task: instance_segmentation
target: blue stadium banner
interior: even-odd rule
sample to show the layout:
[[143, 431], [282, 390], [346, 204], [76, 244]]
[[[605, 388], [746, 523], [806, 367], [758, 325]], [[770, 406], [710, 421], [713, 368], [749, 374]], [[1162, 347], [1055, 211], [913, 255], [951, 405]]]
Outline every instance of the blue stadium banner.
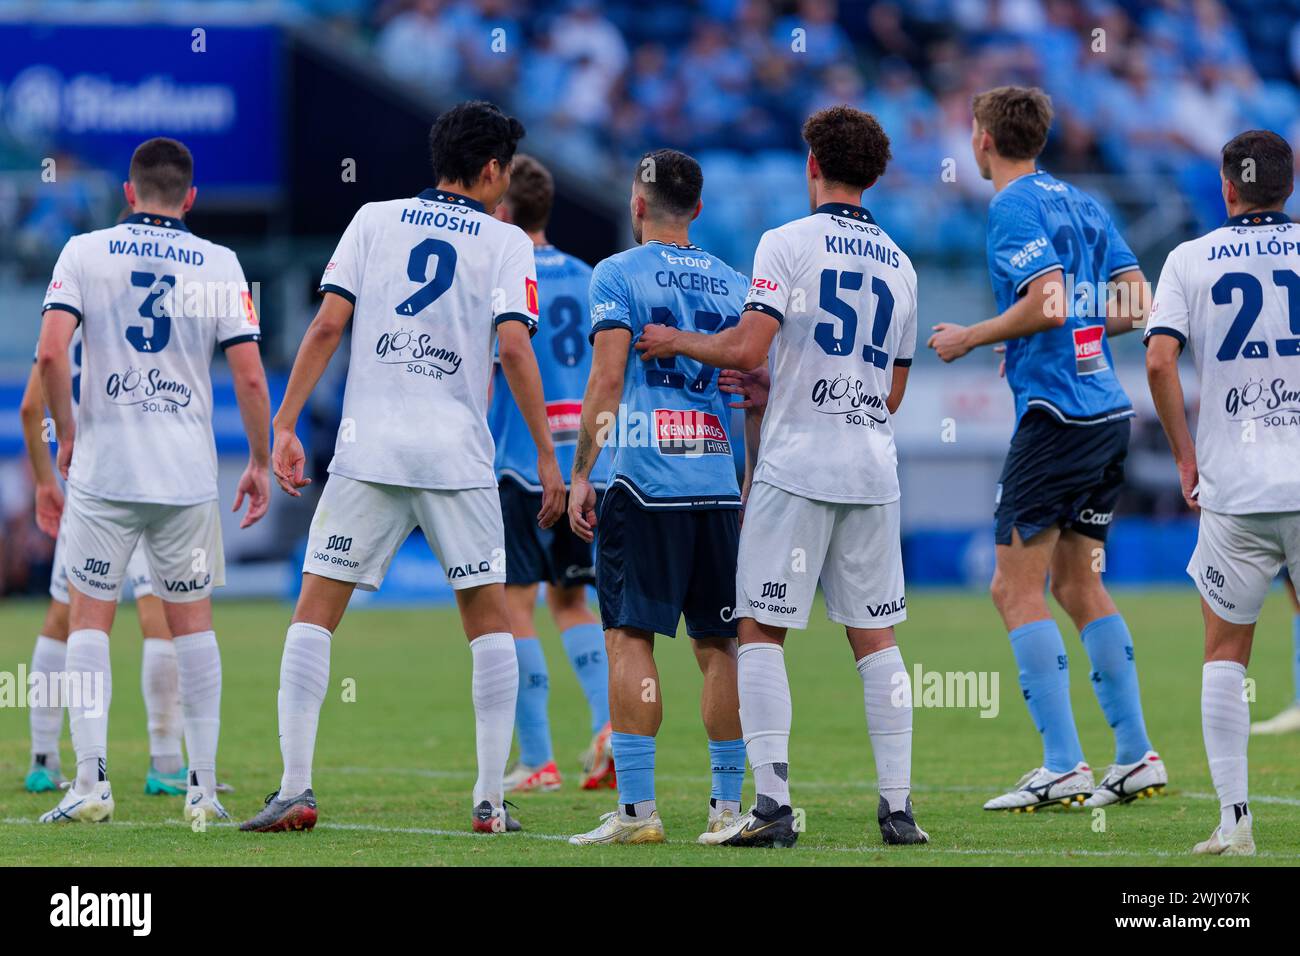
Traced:
[[0, 24], [0, 136], [34, 151], [67, 150], [90, 164], [125, 173], [132, 150], [144, 139], [162, 134], [183, 140], [194, 151], [199, 188], [226, 195], [267, 193], [281, 183], [282, 75], [280, 34], [272, 25], [215, 25], [208, 27], [103, 23], [4, 23]]

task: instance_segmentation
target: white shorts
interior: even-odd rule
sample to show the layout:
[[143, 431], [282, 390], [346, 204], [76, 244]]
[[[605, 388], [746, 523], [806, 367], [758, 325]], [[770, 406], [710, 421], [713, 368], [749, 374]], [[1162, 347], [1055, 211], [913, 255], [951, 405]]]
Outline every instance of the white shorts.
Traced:
[[830, 620], [854, 628], [883, 628], [906, 620], [899, 501], [879, 505], [824, 502], [802, 497], [761, 481], [753, 484], [747, 501], [740, 536], [737, 578], [737, 617], [749, 617], [767, 625], [805, 629], [820, 578]]
[[71, 587], [99, 600], [119, 600], [124, 578], [130, 579], [141, 597], [139, 579], [147, 578], [150, 591], [171, 603], [189, 603], [210, 597], [213, 588], [224, 584], [224, 558], [218, 503], [214, 501], [183, 505], [110, 501], [69, 488], [58, 546], [64, 551], [59, 563]]
[[1245, 515], [1226, 515], [1201, 509], [1197, 544], [1187, 568], [1204, 599], [1218, 617], [1233, 624], [1251, 624], [1256, 622], [1273, 580], [1284, 563], [1289, 566], [1293, 581], [1300, 572], [1300, 512]]
[[454, 490], [419, 489], [361, 481], [335, 474], [328, 478], [311, 525], [303, 572], [355, 584], [363, 590], [377, 591], [397, 551], [416, 526], [422, 530], [428, 544], [444, 568], [449, 584], [457, 590], [506, 581], [504, 535], [498, 490], [494, 487]]
[[[131, 597], [136, 600], [154, 594], [151, 575], [142, 544], [138, 544], [128, 560], [126, 578], [131, 590]], [[60, 532], [56, 541], [51, 573], [51, 579], [49, 591], [51, 598], [62, 604], [69, 604], [68, 578], [64, 561], [64, 536], [61, 523]]]

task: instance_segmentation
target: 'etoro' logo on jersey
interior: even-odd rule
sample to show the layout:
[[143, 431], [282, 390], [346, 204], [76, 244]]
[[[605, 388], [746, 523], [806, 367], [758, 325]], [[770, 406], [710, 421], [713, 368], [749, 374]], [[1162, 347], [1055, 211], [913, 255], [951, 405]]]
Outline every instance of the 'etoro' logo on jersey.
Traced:
[[463, 358], [455, 351], [433, 344], [430, 335], [400, 328], [397, 332], [384, 332], [376, 342], [375, 352], [380, 362], [387, 364], [407, 365], [407, 371], [440, 379], [443, 374], [452, 375], [459, 370]]
[[111, 374], [107, 380], [105, 389], [110, 401], [120, 405], [144, 405], [144, 411], [156, 411], [165, 412], [188, 406], [192, 397], [192, 389], [183, 382], [166, 378], [159, 369], [153, 368], [146, 372], [136, 368], [130, 368], [123, 372]]
[[884, 397], [867, 392], [865, 383], [859, 379], [841, 374], [829, 379], [823, 378], [814, 383], [811, 395], [814, 410], [823, 414], [844, 415], [845, 423], [872, 427], [876, 424], [884, 424], [887, 419], [884, 411], [886, 407]]

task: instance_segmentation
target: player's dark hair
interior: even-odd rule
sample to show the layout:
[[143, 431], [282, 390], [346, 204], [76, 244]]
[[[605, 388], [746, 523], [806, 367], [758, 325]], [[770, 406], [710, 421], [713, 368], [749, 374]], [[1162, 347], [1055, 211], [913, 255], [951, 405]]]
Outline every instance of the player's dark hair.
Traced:
[[662, 148], [645, 153], [637, 165], [636, 178], [642, 185], [650, 204], [656, 213], [671, 218], [692, 217], [701, 196], [703, 185], [703, 175], [700, 165], [693, 157], [674, 149]]
[[511, 219], [520, 229], [531, 233], [543, 230], [549, 221], [554, 197], [554, 185], [552, 175], [541, 162], [528, 154], [515, 154], [511, 167], [511, 182], [505, 198], [510, 208]]
[[847, 106], [836, 106], [819, 111], [808, 118], [803, 127], [802, 133], [826, 181], [859, 189], [867, 189], [884, 173], [891, 156], [889, 137], [873, 115]]
[[1293, 152], [1287, 141], [1276, 133], [1266, 130], [1250, 130], [1237, 135], [1223, 147], [1221, 168], [1224, 176], [1234, 184], [1241, 199], [1255, 208], [1280, 210], [1292, 193], [1294, 182]]
[[429, 138], [432, 166], [436, 181], [443, 180], [466, 186], [473, 186], [479, 178], [483, 168], [492, 158], [505, 168], [514, 157], [518, 141], [525, 136], [525, 129], [517, 119], [506, 115], [495, 105], [486, 101], [466, 101], [444, 112], [433, 124]]
[[973, 99], [973, 114], [979, 126], [990, 134], [999, 155], [1006, 159], [1023, 160], [1036, 158], [1045, 146], [1054, 114], [1050, 97], [1038, 87], [1001, 86], [976, 94]]
[[187, 147], [179, 141], [163, 137], [157, 137], [146, 141], [137, 147], [132, 156], [128, 177], [136, 191], [137, 202], [154, 202], [174, 207], [183, 204], [193, 182], [193, 158]]

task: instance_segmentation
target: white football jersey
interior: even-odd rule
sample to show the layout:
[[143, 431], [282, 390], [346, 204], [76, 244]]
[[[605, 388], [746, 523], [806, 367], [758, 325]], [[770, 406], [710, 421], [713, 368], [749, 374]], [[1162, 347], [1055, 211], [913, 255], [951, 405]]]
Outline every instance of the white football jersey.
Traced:
[[252, 297], [236, 255], [229, 249], [193, 235], [181, 221], [136, 213], [114, 227], [75, 236], [64, 245], [45, 297], [43, 310], [60, 309], [76, 315], [80, 323], [80, 378], [74, 384], [79, 394], [76, 441], [69, 477], [70, 485], [97, 497], [118, 501], [189, 505], [217, 498], [217, 460], [213, 435], [210, 366], [215, 348], [261, 339]]
[[485, 417], [497, 324], [511, 320], [524, 321], [532, 334], [537, 326], [537, 287], [532, 243], [522, 229], [490, 217], [476, 201], [451, 192], [430, 189], [413, 198], [365, 204], [345, 232], [322, 278], [321, 291], [337, 293], [353, 302], [351, 353], [341, 423], [329, 472], [360, 480], [406, 487], [447, 490], [495, 486], [494, 445]]
[[1300, 511], [1300, 227], [1280, 212], [1240, 215], [1204, 236], [1184, 243], [1171, 252], [1161, 271], [1144, 338], [1167, 333], [1189, 348], [1201, 382], [1200, 411], [1195, 441], [1199, 475], [1199, 503], [1210, 511], [1233, 515]]
[[916, 341], [916, 276], [909, 259], [861, 206], [828, 203], [809, 216], [766, 232], [759, 241], [746, 307], [772, 316], [782, 323], [769, 358], [772, 384], [763, 423], [754, 479], [819, 501], [876, 504], [896, 501], [900, 496], [892, 422], [886, 403], [892, 384], [893, 367], [911, 365]]

